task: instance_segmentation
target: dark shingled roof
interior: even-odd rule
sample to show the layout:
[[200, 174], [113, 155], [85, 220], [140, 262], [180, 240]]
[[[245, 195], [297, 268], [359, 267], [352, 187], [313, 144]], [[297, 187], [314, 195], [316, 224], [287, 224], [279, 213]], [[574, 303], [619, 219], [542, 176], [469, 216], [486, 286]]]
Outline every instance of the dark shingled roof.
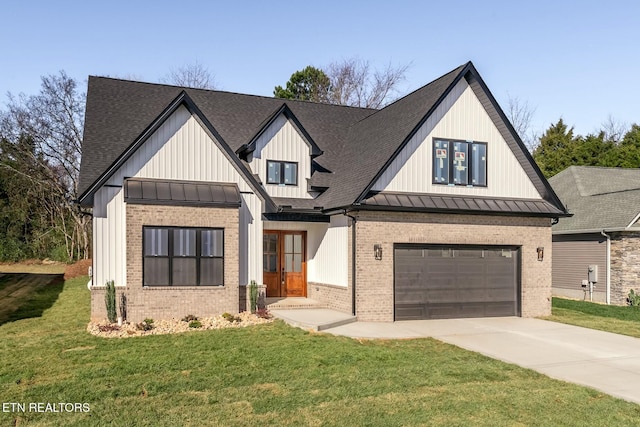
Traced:
[[582, 232], [586, 231], [595, 232], [606, 230], [640, 229], [640, 225], [634, 222], [640, 214], [640, 169], [607, 168], [603, 167], [577, 166], [571, 166], [548, 180], [565, 204], [569, 212], [573, 213], [573, 217], [560, 219], [558, 223], [553, 226], [553, 232], [557, 234]]
[[[549, 206], [554, 207], [545, 215], [554, 216], [566, 213], [561, 203], [538, 169], [510, 124], [504, 124], [504, 115], [470, 62], [457, 68], [419, 89], [380, 110], [376, 110], [280, 99], [233, 93], [186, 88], [97, 77], [90, 77], [89, 82], [79, 190], [81, 203], [90, 204], [95, 189], [107, 178], [110, 169], [123, 159], [128, 149], [136, 146], [169, 109], [173, 102], [186, 102], [189, 109], [212, 127], [209, 131], [233, 152], [251, 149], [251, 143], [279, 110], [289, 112], [307, 140], [317, 147], [313, 166], [314, 172], [309, 182], [311, 188], [326, 189], [315, 199], [280, 199], [268, 197], [244, 161], [236, 162], [262, 197], [278, 205], [309, 212], [320, 210], [328, 211], [359, 206], [379, 175], [394, 158], [461, 78], [467, 79], [503, 135], [519, 161]], [[364, 204], [373, 206], [370, 200]]]

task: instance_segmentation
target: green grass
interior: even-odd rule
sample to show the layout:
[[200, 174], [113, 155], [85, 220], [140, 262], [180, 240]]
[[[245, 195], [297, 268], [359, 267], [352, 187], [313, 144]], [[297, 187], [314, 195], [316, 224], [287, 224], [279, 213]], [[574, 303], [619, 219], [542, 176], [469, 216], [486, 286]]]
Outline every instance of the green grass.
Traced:
[[0, 273], [0, 326], [4, 323], [27, 318], [40, 317], [42, 313], [53, 305], [57, 299], [63, 288], [63, 276], [60, 274], [30, 274], [16, 273], [6, 274]]
[[90, 406], [90, 413], [0, 413], [0, 425], [130, 426], [183, 425], [255, 426], [348, 425], [390, 426], [401, 425], [491, 426], [514, 425], [635, 425], [640, 417], [640, 406], [616, 399], [597, 391], [551, 379], [535, 372], [501, 362], [431, 339], [374, 341], [362, 341], [307, 332], [290, 327], [279, 321], [269, 325], [214, 331], [196, 331], [178, 335], [153, 336], [123, 339], [102, 339], [85, 333], [89, 310], [86, 277], [68, 281], [53, 305], [39, 316], [0, 325], [0, 402], [87, 402]]
[[554, 297], [552, 301], [552, 316], [545, 317], [545, 319], [573, 325], [631, 336], [640, 338], [640, 308], [636, 307], [606, 305], [584, 301], [572, 300]]

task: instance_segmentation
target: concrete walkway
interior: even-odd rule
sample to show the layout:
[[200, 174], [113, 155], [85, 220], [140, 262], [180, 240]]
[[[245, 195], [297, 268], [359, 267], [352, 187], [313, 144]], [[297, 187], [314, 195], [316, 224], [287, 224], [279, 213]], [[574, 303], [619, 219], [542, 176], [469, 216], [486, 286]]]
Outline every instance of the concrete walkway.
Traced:
[[[614, 396], [640, 404], [640, 339], [543, 320], [512, 317], [496, 318], [405, 321], [389, 323], [357, 322], [326, 329], [327, 333], [359, 338], [400, 339], [430, 337], [510, 363], [534, 370], [554, 378], [594, 388]], [[287, 313], [298, 319], [298, 326], [304, 325], [305, 310], [298, 310], [298, 313]]]

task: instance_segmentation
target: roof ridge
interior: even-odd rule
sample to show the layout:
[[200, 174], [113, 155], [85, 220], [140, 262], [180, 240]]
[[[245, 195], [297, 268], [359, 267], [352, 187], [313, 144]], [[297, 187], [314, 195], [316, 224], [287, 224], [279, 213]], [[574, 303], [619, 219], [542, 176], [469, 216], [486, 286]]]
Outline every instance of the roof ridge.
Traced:
[[581, 197], [586, 197], [588, 196], [583, 185], [581, 177], [576, 173], [577, 166], [571, 166], [568, 168], [572, 175], [577, 188], [578, 192]]
[[289, 99], [270, 96], [251, 94], [225, 90], [213, 89], [206, 89], [155, 82], [151, 82], [101, 76], [90, 75], [88, 78], [109, 80], [123, 82], [146, 85], [157, 86], [193, 91], [200, 91], [210, 93], [217, 93], [235, 95], [258, 98], [267, 99], [279, 100], [285, 103], [289, 102], [305, 104], [320, 105], [325, 105], [331, 107], [345, 108], [375, 112], [380, 111], [377, 109], [338, 104], [318, 102], [306, 100]]

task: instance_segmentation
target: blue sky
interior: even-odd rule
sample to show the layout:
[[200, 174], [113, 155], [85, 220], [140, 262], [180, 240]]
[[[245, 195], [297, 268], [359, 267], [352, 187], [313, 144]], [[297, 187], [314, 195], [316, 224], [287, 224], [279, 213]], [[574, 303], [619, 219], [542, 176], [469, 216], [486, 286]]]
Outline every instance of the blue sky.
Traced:
[[2, 65], [0, 69], [0, 93], [4, 105], [6, 92], [34, 94], [39, 90], [40, 76], [63, 70], [86, 86], [87, 75], [106, 75], [155, 82], [177, 67], [197, 61], [212, 71], [221, 90], [270, 96], [275, 85], [283, 85], [293, 72], [310, 64], [321, 67], [333, 61], [356, 56], [369, 61], [373, 67], [412, 64], [400, 89], [410, 92], [471, 59], [500, 104], [505, 108], [509, 96], [518, 98], [535, 108], [532, 129], [541, 132], [561, 117], [582, 135], [597, 130], [609, 115], [626, 123], [640, 122], [640, 85], [635, 77], [640, 67], [640, 3], [633, 1], [435, 1], [326, 1], [322, 2], [260, 1], [108, 1], [26, 1], [4, 2], [0, 9], [3, 20], [0, 31]]

